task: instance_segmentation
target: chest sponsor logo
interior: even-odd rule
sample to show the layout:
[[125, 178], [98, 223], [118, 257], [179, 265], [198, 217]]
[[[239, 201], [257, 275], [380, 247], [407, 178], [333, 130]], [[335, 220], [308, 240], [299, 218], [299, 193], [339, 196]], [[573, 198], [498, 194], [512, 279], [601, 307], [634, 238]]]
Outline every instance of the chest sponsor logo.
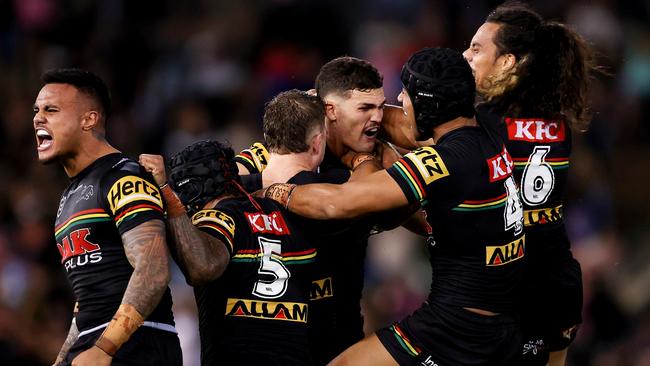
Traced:
[[290, 231], [285, 222], [282, 215], [278, 210], [268, 215], [260, 213], [245, 213], [245, 215], [251, 228], [254, 233], [262, 233], [278, 235], [290, 235]]
[[506, 122], [508, 134], [510, 140], [534, 142], [542, 142], [546, 143], [553, 142], [560, 142], [566, 139], [565, 125], [562, 121], [550, 121], [539, 119], [524, 119], [506, 118]]
[[201, 210], [192, 217], [192, 221], [194, 225], [201, 226], [201, 224], [211, 223], [215, 223], [220, 227], [225, 228], [233, 237], [235, 233], [235, 221], [228, 215], [220, 211], [216, 210]]
[[405, 155], [405, 158], [409, 159], [418, 170], [420, 174], [423, 178], [426, 185], [427, 185], [434, 181], [449, 175], [448, 169], [436, 150], [431, 147], [424, 147], [418, 149], [411, 153]]
[[225, 314], [226, 316], [254, 318], [261, 319], [298, 322], [303, 323], [307, 323], [308, 309], [308, 305], [303, 303], [281, 302], [276, 302], [228, 298]]
[[111, 211], [114, 213], [121, 208], [134, 201], [148, 201], [162, 208], [163, 206], [159, 190], [156, 186], [141, 178], [136, 176], [126, 176], [115, 182], [109, 191], [107, 197]]
[[524, 257], [525, 253], [525, 235], [520, 238], [502, 246], [486, 246], [486, 266], [499, 266], [511, 263]]
[[491, 158], [487, 160], [487, 162], [489, 169], [490, 178], [490, 182], [494, 182], [508, 178], [512, 173], [514, 166], [513, 160], [504, 145], [502, 152]]
[[323, 279], [312, 281], [311, 285], [310, 294], [310, 301], [318, 300], [331, 297], [333, 296], [333, 291], [332, 278], [328, 277]]
[[90, 235], [90, 229], [86, 228], [83, 228], [78, 230], [72, 231], [69, 235], [64, 237], [61, 243], [57, 243], [57, 246], [62, 258], [61, 263], [64, 264], [66, 271], [68, 271], [79, 266], [83, 266], [89, 263], [96, 263], [102, 261], [101, 249], [99, 245], [88, 240], [88, 236]]

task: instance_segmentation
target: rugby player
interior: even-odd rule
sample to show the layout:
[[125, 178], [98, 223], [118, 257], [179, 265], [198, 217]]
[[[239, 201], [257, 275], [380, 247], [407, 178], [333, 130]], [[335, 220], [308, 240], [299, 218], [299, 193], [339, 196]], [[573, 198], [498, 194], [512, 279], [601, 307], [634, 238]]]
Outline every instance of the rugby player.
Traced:
[[75, 313], [68, 336], [57, 357], [54, 365], [107, 365], [146, 364], [182, 365], [180, 345], [174, 326], [170, 292], [167, 286], [170, 279], [161, 193], [151, 177], [135, 162], [110, 145], [105, 136], [110, 100], [108, 89], [102, 80], [90, 72], [78, 69], [59, 69], [43, 74], [44, 85], [35, 100], [33, 121], [39, 162], [46, 164], [59, 161], [71, 182], [62, 195], [56, 216], [55, 236], [62, 263], [71, 282], [76, 300]]
[[[302, 234], [301, 229], [287, 217], [284, 210], [273, 201], [266, 199], [255, 200], [246, 194], [241, 186], [233, 150], [215, 141], [205, 141], [189, 146], [171, 159], [170, 182], [167, 186], [163, 157], [155, 155], [141, 155], [140, 162], [163, 185], [162, 192], [168, 207], [168, 223], [173, 241], [172, 253], [190, 285], [194, 286], [199, 313], [199, 328], [201, 340], [201, 365], [312, 365], [308, 341], [309, 292], [313, 275], [311, 271], [318, 251]], [[324, 139], [312, 139], [314, 149], [322, 157]], [[312, 169], [321, 161], [315, 158]]]
[[563, 24], [545, 21], [539, 14], [523, 4], [509, 3], [497, 7], [477, 31], [464, 55], [471, 67], [475, 77], [480, 98], [479, 113], [492, 113], [503, 118], [487, 119], [496, 122], [495, 127], [504, 138], [515, 165], [514, 176], [520, 187], [524, 210], [528, 267], [525, 282], [525, 292], [521, 297], [522, 320], [525, 337], [520, 365], [565, 365], [568, 347], [574, 338], [581, 320], [582, 296], [581, 267], [572, 254], [563, 219], [563, 211], [570, 158], [572, 133], [586, 128], [590, 120], [587, 105], [587, 92], [593, 67], [591, 52], [582, 38]]
[[[247, 190], [254, 191], [275, 183], [286, 183], [305, 184], [319, 182], [342, 184], [351, 178], [350, 161], [357, 152], [373, 153], [376, 149], [377, 133], [381, 123], [385, 100], [382, 83], [383, 78], [376, 68], [367, 61], [346, 56], [333, 59], [322, 66], [315, 82], [315, 91], [325, 105], [325, 122], [327, 133], [325, 157], [315, 173], [309, 170], [304, 162], [307, 146], [299, 136], [304, 133], [295, 131], [293, 125], [305, 123], [294, 116], [303, 109], [289, 103], [288, 95], [277, 97], [266, 106], [264, 118], [264, 135], [270, 151], [268, 165], [261, 174], [245, 177]], [[344, 223], [303, 224], [310, 228], [306, 232], [316, 241], [319, 253], [317, 276], [312, 285], [310, 319], [312, 352], [317, 365], [324, 365], [345, 349], [364, 337], [360, 301], [362, 296], [364, 260], [369, 237], [376, 218]], [[398, 160], [386, 150], [386, 159]], [[364, 174], [358, 170], [355, 175]]]
[[349, 218], [404, 206], [414, 202], [422, 202], [433, 230], [435, 240], [428, 246], [434, 275], [429, 300], [407, 318], [368, 337], [349, 348], [330, 364], [339, 365], [508, 365], [517, 354], [520, 335], [513, 304], [525, 253], [525, 238], [523, 234], [523, 211], [512, 175], [512, 162], [502, 142], [482, 127], [474, 117], [475, 84], [470, 68], [460, 53], [447, 49], [424, 49], [414, 54], [403, 68], [401, 78], [405, 87], [399, 97], [409, 118], [413, 118], [421, 133], [418, 139], [423, 140], [433, 137], [435, 145], [418, 149], [408, 154], [389, 168], [341, 185], [321, 184], [297, 186], [289, 184], [272, 184], [264, 193], [300, 215], [320, 219]]

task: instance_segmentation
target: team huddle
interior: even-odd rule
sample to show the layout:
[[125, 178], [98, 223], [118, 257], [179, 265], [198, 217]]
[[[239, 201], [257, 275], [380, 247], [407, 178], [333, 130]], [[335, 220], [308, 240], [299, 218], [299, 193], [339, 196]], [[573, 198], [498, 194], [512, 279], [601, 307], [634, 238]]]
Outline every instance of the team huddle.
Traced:
[[[382, 75], [369, 61], [347, 56], [335, 58], [322, 66], [311, 91], [290, 90], [280, 93], [265, 105], [263, 119], [264, 140], [238, 153], [215, 139], [192, 144], [166, 161], [161, 155], [142, 154], [136, 162], [111, 146], [105, 137], [110, 107], [109, 89], [98, 76], [81, 69], [59, 69], [43, 74], [43, 85], [34, 104], [34, 124], [39, 162], [60, 162], [71, 182], [62, 195], [55, 221], [55, 240], [76, 298], [72, 327], [53, 365], [182, 365], [182, 354], [172, 312], [169, 258], [178, 264], [197, 302], [202, 365], [565, 365], [567, 350], [581, 323], [582, 287], [580, 264], [573, 258], [562, 218], [573, 132], [583, 131], [590, 121], [586, 95], [593, 66], [590, 51], [581, 37], [562, 24], [546, 21], [527, 6], [511, 2], [495, 8], [462, 53], [446, 48], [425, 48], [411, 55], [401, 70], [400, 107], [386, 105]], [[371, 232], [392, 229], [400, 225], [426, 238], [433, 278], [428, 299], [410, 315], [364, 338], [361, 310], [365, 254]]]

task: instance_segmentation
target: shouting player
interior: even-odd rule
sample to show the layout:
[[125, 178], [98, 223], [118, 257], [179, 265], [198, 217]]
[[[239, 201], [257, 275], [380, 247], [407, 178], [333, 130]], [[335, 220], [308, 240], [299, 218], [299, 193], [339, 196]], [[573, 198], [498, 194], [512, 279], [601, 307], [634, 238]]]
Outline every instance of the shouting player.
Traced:
[[60, 69], [45, 73], [42, 79], [45, 84], [40, 91], [34, 104], [34, 123], [39, 161], [43, 163], [60, 162], [70, 180], [70, 185], [63, 193], [56, 216], [55, 239], [76, 298], [75, 313], [68, 336], [56, 360], [55, 365], [112, 365], [143, 364], [180, 365], [182, 361], [179, 341], [174, 327], [171, 296], [167, 286], [170, 279], [161, 193], [153, 179], [136, 163], [111, 146], [104, 137], [110, 105], [109, 91], [103, 81], [91, 72], [77, 69]]
[[479, 113], [492, 113], [504, 118], [497, 119], [495, 126], [502, 135], [515, 164], [515, 177], [520, 187], [524, 208], [528, 266], [522, 305], [522, 320], [525, 337], [521, 365], [564, 365], [568, 346], [572, 341], [581, 322], [582, 286], [580, 265], [572, 256], [563, 218], [563, 210], [571, 149], [571, 133], [585, 129], [590, 119], [587, 106], [587, 93], [592, 69], [591, 53], [583, 39], [563, 24], [544, 21], [541, 16], [523, 4], [509, 3], [496, 8], [477, 31], [464, 55], [474, 72], [480, 99]]

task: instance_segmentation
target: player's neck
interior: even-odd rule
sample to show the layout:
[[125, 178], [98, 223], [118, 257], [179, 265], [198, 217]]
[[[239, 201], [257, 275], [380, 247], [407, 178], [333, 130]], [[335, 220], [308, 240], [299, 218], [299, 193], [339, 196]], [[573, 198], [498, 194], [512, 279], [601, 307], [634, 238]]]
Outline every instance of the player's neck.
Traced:
[[442, 124], [434, 128], [433, 133], [433, 137], [434, 145], [444, 135], [452, 131], [462, 127], [479, 126], [475, 118], [458, 117], [448, 122]]
[[95, 139], [91, 140], [83, 141], [77, 148], [74, 155], [63, 159], [61, 161], [65, 172], [68, 177], [74, 177], [95, 161], [100, 158], [106, 155], [119, 152], [119, 151], [110, 145], [106, 140], [102, 139], [100, 140]]
[[297, 153], [281, 154], [270, 152], [269, 163], [262, 173], [262, 178], [263, 186], [266, 187], [275, 183], [286, 183], [291, 178], [302, 171], [313, 171], [315, 168], [311, 162], [311, 159], [308, 153]]

